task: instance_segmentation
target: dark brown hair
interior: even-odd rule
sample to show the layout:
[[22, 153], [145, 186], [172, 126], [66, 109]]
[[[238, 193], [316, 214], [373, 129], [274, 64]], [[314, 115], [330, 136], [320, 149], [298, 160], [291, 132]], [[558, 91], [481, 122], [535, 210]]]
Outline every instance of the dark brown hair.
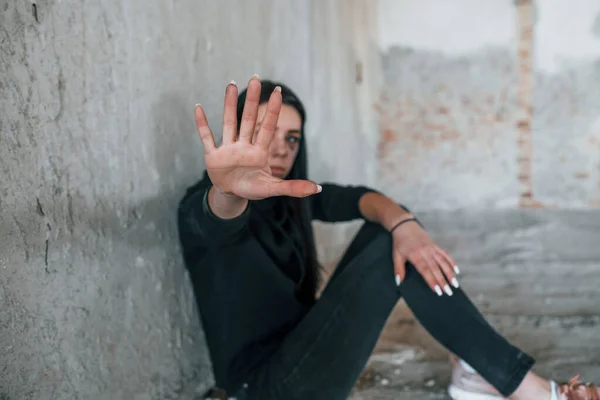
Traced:
[[[303, 258], [305, 269], [303, 278], [297, 290], [297, 295], [303, 302], [310, 303], [314, 302], [320, 276], [320, 266], [317, 260], [316, 248], [312, 226], [312, 219], [310, 203], [310, 198], [299, 198], [285, 197], [285, 201], [289, 202], [293, 213], [293, 217], [301, 232], [303, 244]], [[267, 103], [272, 93], [278, 85], [282, 88], [282, 103], [292, 107], [301, 115], [302, 126], [298, 152], [291, 170], [286, 179], [308, 179], [308, 162], [305, 136], [304, 131], [306, 120], [306, 111], [298, 96], [288, 87], [282, 83], [265, 80], [261, 80], [262, 85], [259, 104]], [[241, 123], [243, 110], [246, 97], [246, 89], [239, 94], [237, 108], [238, 130]]]

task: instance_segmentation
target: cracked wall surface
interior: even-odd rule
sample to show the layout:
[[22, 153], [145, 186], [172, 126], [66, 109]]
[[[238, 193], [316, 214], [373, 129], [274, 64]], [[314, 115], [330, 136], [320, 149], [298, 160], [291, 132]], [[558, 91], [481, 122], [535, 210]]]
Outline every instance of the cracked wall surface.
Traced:
[[[202, 103], [218, 133], [225, 85], [233, 78], [242, 86], [255, 72], [265, 78], [282, 79], [298, 92], [308, 107], [308, 133], [313, 180], [334, 180], [344, 183], [367, 183], [375, 181], [377, 136], [374, 112], [370, 111], [375, 89], [371, 63], [378, 62], [371, 29], [375, 14], [365, 1], [193, 1], [189, 0], [149, 1], [57, 2], [0, 0], [0, 305], [0, 397], [4, 400], [49, 399], [185, 399], [211, 384], [210, 365], [189, 284], [180, 259], [175, 222], [176, 205], [185, 188], [201, 176], [203, 168], [202, 150], [193, 121], [193, 104]], [[337, 256], [330, 249], [345, 241], [345, 231], [319, 227], [319, 250], [325, 260]]]

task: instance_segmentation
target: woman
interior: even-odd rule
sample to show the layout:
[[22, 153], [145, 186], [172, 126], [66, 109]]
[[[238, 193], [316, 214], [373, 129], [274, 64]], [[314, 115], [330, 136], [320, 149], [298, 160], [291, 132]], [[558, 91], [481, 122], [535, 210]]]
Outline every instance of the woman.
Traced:
[[[573, 382], [560, 387], [530, 372], [534, 360], [494, 331], [459, 288], [457, 277], [459, 271], [451, 257], [434, 243], [409, 211], [378, 192], [361, 186], [318, 185], [307, 180], [307, 157], [304, 137], [305, 109], [294, 93], [283, 85], [260, 81], [255, 75], [240, 97], [234, 81], [226, 87], [222, 144], [217, 148], [202, 107], [196, 106], [195, 119], [205, 151], [206, 172], [203, 179], [188, 190], [179, 207], [179, 228], [184, 258], [192, 280], [211, 356], [217, 388], [210, 395], [225, 398], [272, 400], [311, 399], [341, 400], [347, 398], [373, 350], [385, 322], [402, 295], [416, 317], [439, 342], [471, 366], [497, 390], [489, 389], [484, 385], [456, 386], [455, 397], [479, 395], [471, 398], [503, 398], [497, 393], [517, 399], [586, 399], [598, 394], [597, 388]], [[319, 299], [315, 299], [319, 273], [311, 221], [337, 222], [364, 219], [365, 223], [350, 245]], [[456, 368], [468, 382], [484, 381], [476, 373]]]

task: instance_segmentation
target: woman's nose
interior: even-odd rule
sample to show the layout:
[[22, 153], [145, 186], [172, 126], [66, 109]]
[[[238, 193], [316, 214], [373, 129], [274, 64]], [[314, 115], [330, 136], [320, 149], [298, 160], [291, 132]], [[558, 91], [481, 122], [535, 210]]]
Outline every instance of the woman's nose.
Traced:
[[271, 151], [274, 155], [283, 156], [287, 154], [287, 147], [285, 141], [277, 138], [273, 138], [275, 139], [271, 142]]

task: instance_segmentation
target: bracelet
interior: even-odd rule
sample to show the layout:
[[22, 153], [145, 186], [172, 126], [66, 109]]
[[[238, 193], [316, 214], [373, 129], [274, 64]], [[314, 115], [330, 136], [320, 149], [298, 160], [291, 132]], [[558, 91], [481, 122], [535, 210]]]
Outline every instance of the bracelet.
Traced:
[[396, 229], [403, 224], [407, 222], [413, 221], [417, 221], [418, 220], [414, 217], [412, 217], [401, 221], [395, 225], [390, 229], [390, 233], [391, 233]]

